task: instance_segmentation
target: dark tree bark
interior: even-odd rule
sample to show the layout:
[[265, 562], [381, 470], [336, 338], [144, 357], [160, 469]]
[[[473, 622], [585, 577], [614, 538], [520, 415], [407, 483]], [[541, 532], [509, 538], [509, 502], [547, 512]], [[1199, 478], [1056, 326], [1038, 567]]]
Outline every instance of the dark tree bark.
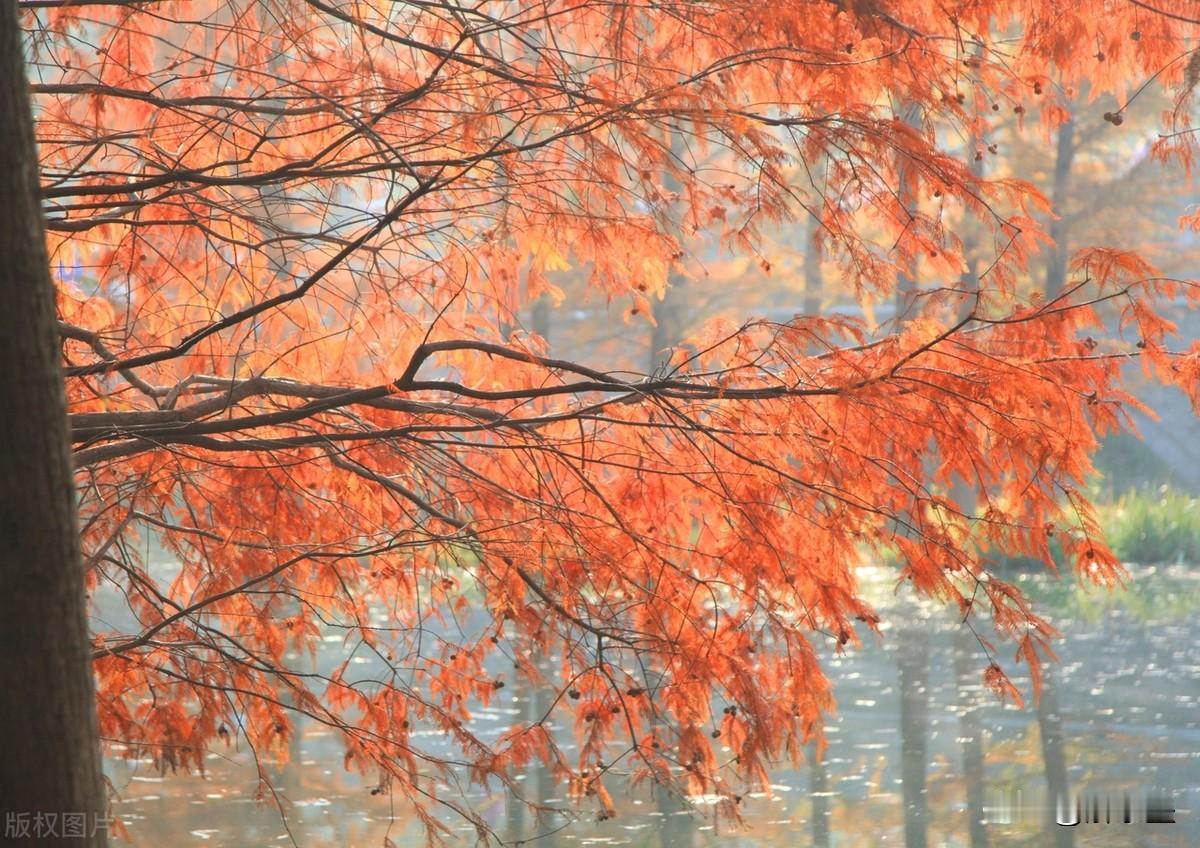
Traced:
[[[80, 557], [63, 382], [59, 361], [55, 293], [50, 273], [38, 193], [38, 168], [16, 2], [6, 0], [0, 13], [0, 253], [0, 376], [8, 400], [0, 422], [0, 678], [0, 804], [6, 813], [30, 818], [41, 812], [40, 839], [31, 831], [29, 845], [102, 846], [107, 842], [101, 817], [105, 804], [99, 757], [83, 572]], [[63, 814], [83, 814], [85, 836], [78, 838], [65, 832]], [[6, 844], [23, 842], [6, 815]]]

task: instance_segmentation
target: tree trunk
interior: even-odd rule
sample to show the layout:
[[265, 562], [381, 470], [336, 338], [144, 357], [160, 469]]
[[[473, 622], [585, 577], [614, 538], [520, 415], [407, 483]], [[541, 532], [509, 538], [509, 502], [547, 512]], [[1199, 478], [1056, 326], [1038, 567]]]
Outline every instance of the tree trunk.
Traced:
[[661, 785], [657, 785], [655, 790], [657, 810], [660, 814], [659, 823], [659, 845], [663, 848], [689, 848], [693, 847], [697, 824], [690, 813], [689, 803]]
[[648, 365], [648, 373], [652, 375], [664, 370], [669, 365], [673, 349], [679, 342], [682, 335], [682, 308], [684, 279], [673, 274], [670, 285], [661, 301], [656, 300], [653, 304], [653, 312], [655, 323], [652, 329]]
[[1052, 207], [1056, 217], [1050, 221], [1049, 235], [1053, 242], [1049, 250], [1044, 285], [1046, 300], [1052, 300], [1061, 294], [1066, 282], [1068, 247], [1068, 225], [1064, 217], [1069, 188], [1069, 183], [1075, 150], [1074, 121], [1069, 119], [1058, 128], [1053, 182]]
[[0, 157], [0, 379], [6, 390], [7, 410], [0, 421], [0, 676], [6, 683], [0, 691], [0, 790], [5, 814], [5, 844], [101, 846], [107, 844], [102, 815], [105, 803], [98, 747], [83, 571], [81, 567], [63, 382], [59, 361], [54, 287], [50, 275], [38, 194], [38, 168], [23, 56], [24, 50], [16, 3], [8, 0], [0, 13], [0, 124], [4, 137]]
[[[530, 786], [527, 797], [534, 799], [536, 806], [530, 827], [530, 832], [525, 844], [542, 848], [554, 848], [561, 844], [559, 830], [563, 823], [561, 818], [546, 809], [560, 788], [552, 772], [540, 758], [534, 758], [531, 764]], [[538, 721], [545, 720], [550, 714], [555, 702], [552, 684], [555, 679], [553, 666], [547, 655], [540, 654], [530, 660], [541, 670], [545, 682], [533, 686], [531, 694], [533, 720]]]
[[973, 635], [965, 626], [958, 626], [954, 636], [954, 664], [961, 711], [960, 725], [963, 759], [963, 772], [966, 784], [968, 831], [971, 848], [989, 848], [988, 832], [985, 823], [985, 758], [980, 697], [979, 664], [975, 652], [977, 644]]
[[[669, 277], [669, 284], [662, 300], [653, 301], [652, 310], [655, 323], [652, 327], [647, 372], [651, 376], [668, 369], [674, 348], [682, 340], [685, 322], [686, 293], [684, 287], [686, 279], [681, 273], [672, 272]], [[681, 195], [684, 187], [670, 174], [664, 174], [663, 187], [669, 193]], [[675, 157], [682, 157], [686, 150], [679, 132], [671, 135], [672, 150]]]
[[532, 309], [531, 329], [545, 340], [548, 346], [550, 342], [551, 324], [551, 304], [549, 295], [542, 294], [534, 301]]
[[[893, 330], [898, 331], [911, 317], [917, 301], [918, 282], [911, 273], [905, 271], [898, 274], [894, 293], [895, 315]], [[911, 165], [903, 154], [898, 154], [897, 169], [897, 190], [900, 203], [905, 213], [911, 215], [915, 208], [914, 187], [915, 176]], [[919, 127], [921, 116], [920, 108], [915, 102], [909, 101], [902, 105], [900, 119], [913, 128]]]
[[808, 746], [810, 789], [809, 793], [812, 805], [812, 848], [831, 848], [831, 815], [829, 791], [829, 774], [823, 757], [818, 757], [816, 742]]
[[1042, 694], [1037, 704], [1037, 714], [1048, 794], [1046, 826], [1051, 832], [1055, 848], [1074, 848], [1074, 828], [1059, 826], [1056, 822], [1056, 812], [1060, 797], [1065, 809], [1070, 809], [1071, 797], [1065, 752], [1065, 742], [1057, 698], [1057, 669], [1047, 664], [1043, 666]]
[[[979, 259], [982, 226], [978, 219], [968, 216], [963, 221], [963, 255], [966, 267], [960, 278], [960, 288], [968, 295], [976, 295], [980, 287]], [[974, 177], [982, 178], [984, 170], [983, 158], [975, 158], [982, 151], [983, 141], [978, 135], [972, 134], [967, 145], [967, 158], [969, 170]], [[958, 317], [963, 319], [974, 306], [974, 298], [966, 297], [961, 304]], [[980, 55], [977, 44], [976, 55]]]
[[897, 638], [900, 692], [902, 799], [904, 810], [904, 824], [905, 848], [925, 848], [928, 844], [928, 820], [929, 816], [926, 783], [928, 736], [928, 700], [929, 646], [928, 635], [922, 628], [900, 630]]
[[820, 237], [821, 223], [816, 214], [809, 214], [806, 220], [804, 258], [804, 293], [803, 308], [805, 316], [820, 316], [823, 300], [823, 279], [821, 271], [822, 250]]
[[[510, 790], [505, 792], [505, 841], [518, 846], [526, 837], [526, 809], [530, 799], [529, 791], [531, 784], [528, 778], [530, 771], [526, 769], [526, 780], [521, 785], [522, 790], [519, 794]], [[510, 697], [500, 699], [502, 704], [507, 699], [519, 712], [512, 717], [513, 724], [522, 724], [532, 719], [536, 721], [541, 716], [535, 716], [532, 702], [533, 694], [526, 680], [518, 675], [514, 675]]]

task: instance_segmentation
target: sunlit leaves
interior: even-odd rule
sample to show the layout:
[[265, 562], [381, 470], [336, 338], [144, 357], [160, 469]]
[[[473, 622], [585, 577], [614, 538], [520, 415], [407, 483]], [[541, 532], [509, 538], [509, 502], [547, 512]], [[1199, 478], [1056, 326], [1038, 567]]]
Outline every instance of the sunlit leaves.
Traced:
[[[613, 814], [605, 777], [612, 766], [732, 805], [737, 785], [768, 785], [768, 769], [815, 738], [835, 701], [817, 660], [819, 647], [845, 652], [884, 628], [856, 584], [863, 557], [896, 557], [898, 588], [957, 607], [967, 626], [990, 623], [1037, 675], [1054, 633], [1016, 586], [991, 573], [995, 554], [1022, 551], [1052, 566], [1053, 535], [1079, 578], [1109, 584], [1123, 576], [1083, 491], [1099, 433], [1128, 426], [1120, 363], [1137, 352], [1154, 375], [1196, 394], [1197, 352], [1175, 356], [1158, 301], [1191, 290], [1163, 280], [1131, 244], [1079, 252], [1067, 291], [1049, 302], [1027, 297], [1029, 264], [1046, 243], [1047, 200], [1023, 174], [981, 176], [1001, 116], [1036, 103], [1045, 128], [1060, 123], [1081, 86], [1120, 97], [1155, 71], [1169, 87], [1190, 84], [1183, 29], [1164, 16], [1142, 21], [1132, 3], [989, 0], [951, 9], [923, 2], [421, 4], [274, 1], [63, 7], [28, 14], [45, 202], [60, 305], [90, 585], [116, 599], [129, 620], [96, 636], [101, 733], [170, 768], [202, 766], [204, 748], [237, 732], [263, 751], [285, 752], [297, 712], [337, 729], [346, 742], [346, 764], [401, 792], [436, 833], [428, 805], [453, 765], [420, 749], [417, 724], [449, 735], [474, 781], [509, 785], [513, 771], [538, 758], [601, 818]], [[826, 266], [866, 304], [867, 318], [800, 316], [785, 322], [719, 318], [695, 330], [654, 375], [629, 374], [628, 360], [574, 363], [521, 324], [530, 301], [584, 284], [628, 323], [620, 347], [650, 326], [667, 293], [726, 261], [779, 279], [795, 267], [765, 250], [811, 216]], [[548, 712], [485, 743], [467, 730], [472, 712], [527, 682], [556, 694]], [[919, 278], [908, 323], [881, 335], [868, 310]], [[346, 653], [334, 669], [315, 669], [316, 642], [331, 637]], [[996, 660], [984, 680], [1001, 697], [1021, 698]], [[1114, 309], [1129, 340], [1095, 341]]]

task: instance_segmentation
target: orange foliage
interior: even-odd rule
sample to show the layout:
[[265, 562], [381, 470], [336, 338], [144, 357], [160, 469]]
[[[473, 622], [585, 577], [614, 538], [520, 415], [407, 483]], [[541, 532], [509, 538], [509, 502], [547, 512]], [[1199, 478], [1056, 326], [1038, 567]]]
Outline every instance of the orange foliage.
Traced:
[[[1187, 112], [1195, 78], [1188, 3], [1085, 0], [682, 2], [393, 3], [370, 0], [200, 0], [104, 5], [25, 2], [41, 150], [43, 194], [56, 275], [90, 585], [128, 605], [127, 628], [98, 622], [95, 644], [101, 734], [172, 766], [201, 766], [203, 748], [238, 728], [255, 745], [284, 749], [297, 711], [343, 732], [349, 766], [380, 772], [424, 814], [450, 763], [419, 748], [415, 723], [445, 730], [482, 783], [538, 758], [609, 815], [603, 772], [623, 760], [642, 777], [732, 799], [734, 782], [765, 783], [772, 762], [799, 754], [835, 702], [817, 661], [817, 645], [851, 646], [880, 620], [858, 591], [854, 568], [864, 551], [900, 550], [899, 580], [993, 625], [1035, 669], [1053, 633], [1017, 590], [989, 572], [989, 552], [1021, 550], [1051, 563], [1047, 539], [1056, 527], [1080, 576], [1109, 583], [1121, 574], [1081, 489], [1099, 433], [1129, 426], [1119, 364], [1141, 354], [1158, 378], [1196, 386], [1198, 353], [1176, 357], [1156, 300], [1193, 290], [1163, 279], [1127, 244], [1081, 252], [1066, 292], [1047, 303], [1019, 292], [1047, 204], [1028, 181], [980, 176], [953, 138], [987, 141], [995, 113], [1035, 103], [1048, 126], [1081, 82], [1124, 101], [1150, 76], [1180, 96], [1159, 154], [1187, 153]], [[702, 237], [755, 256], [766, 228], [817, 215], [821, 246], [850, 291], [879, 300], [921, 265], [928, 284], [909, 323], [878, 339], [851, 318], [707, 324], [678, 351], [669, 370], [646, 376], [554, 358], [541, 338], [515, 329], [522, 308], [570, 272], [624, 305], [637, 332]], [[485, 744], [465, 728], [472, 708], [498, 697], [497, 657], [513, 675], [560, 692], [550, 714]], [[1138, 344], [1092, 341], [1104, 302], [1120, 306]], [[966, 227], [987, 235], [979, 287], [961, 285]], [[345, 636], [346, 663], [327, 673], [303, 658], [329, 632]], [[569, 716], [579, 759], [568, 763], [544, 723]], [[1020, 698], [997, 661], [984, 676], [998, 694]], [[367, 657], [376, 672], [353, 675], [351, 657]], [[548, 675], [535, 659], [555, 653], [562, 667]], [[823, 162], [819, 191], [805, 165]]]

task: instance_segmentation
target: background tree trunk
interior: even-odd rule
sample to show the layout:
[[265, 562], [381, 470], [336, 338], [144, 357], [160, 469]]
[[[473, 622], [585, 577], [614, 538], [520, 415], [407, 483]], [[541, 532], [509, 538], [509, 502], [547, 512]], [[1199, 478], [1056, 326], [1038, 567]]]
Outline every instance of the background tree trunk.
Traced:
[[[0, 15], [0, 233], [0, 375], [7, 401], [0, 425], [0, 674], [5, 684], [0, 690], [0, 796], [5, 813], [27, 817], [31, 827], [41, 824], [29, 845], [102, 846], [107, 843], [103, 826], [92, 835], [105, 804], [98, 749], [83, 570], [81, 566], [63, 383], [59, 361], [55, 299], [38, 196], [38, 167], [16, 2], [5, 0]], [[79, 839], [64, 832], [63, 814], [84, 814], [85, 837]], [[22, 844], [6, 815], [5, 843]]]
[[1054, 213], [1057, 217], [1052, 219], [1049, 226], [1049, 235], [1053, 242], [1049, 249], [1045, 275], [1044, 290], [1047, 300], [1051, 300], [1060, 295], [1066, 283], [1068, 250], [1069, 226], [1065, 217], [1067, 201], [1069, 195], [1072, 164], [1076, 150], [1074, 121], [1069, 119], [1058, 128], [1055, 162], [1051, 200]]
[[[895, 320], [893, 330], [898, 331], [912, 316], [917, 298], [918, 280], [909, 272], [903, 272], [898, 275], [894, 294], [895, 312]], [[912, 166], [903, 154], [898, 154], [897, 169], [897, 190], [902, 207], [911, 214], [915, 206], [913, 174]], [[921, 120], [921, 111], [919, 105], [910, 101], [902, 104], [900, 118], [911, 127], [919, 128]]]
[[901, 629], [897, 636], [897, 656], [899, 665], [902, 795], [904, 811], [904, 848], [925, 848], [928, 844], [928, 829], [929, 813], [926, 781], [928, 754], [928, 711], [929, 639], [927, 631], [919, 627]]
[[816, 742], [809, 744], [807, 754], [809, 765], [809, 793], [812, 805], [812, 848], [831, 848], [831, 806], [829, 794], [829, 775], [823, 756], [818, 757]]
[[1065, 810], [1071, 810], [1071, 797], [1069, 776], [1066, 763], [1065, 742], [1056, 691], [1058, 670], [1047, 663], [1043, 668], [1042, 694], [1037, 703], [1036, 712], [1040, 733], [1045, 775], [1048, 789], [1046, 827], [1052, 835], [1054, 848], [1074, 848], [1074, 828], [1056, 825], [1057, 800], [1062, 797]]
[[980, 695], [982, 688], [979, 679], [980, 658], [977, 654], [977, 643], [972, 633], [964, 626], [958, 626], [955, 631], [953, 648], [955, 672], [960, 706], [960, 737], [962, 741], [963, 767], [966, 789], [969, 843], [972, 848], [989, 848], [988, 832], [985, 822], [985, 756]]
[[820, 237], [821, 231], [821, 222], [815, 214], [807, 215], [805, 230], [804, 268], [804, 292], [803, 309], [805, 315], [814, 317], [821, 314], [824, 291], [821, 267], [822, 254]]

